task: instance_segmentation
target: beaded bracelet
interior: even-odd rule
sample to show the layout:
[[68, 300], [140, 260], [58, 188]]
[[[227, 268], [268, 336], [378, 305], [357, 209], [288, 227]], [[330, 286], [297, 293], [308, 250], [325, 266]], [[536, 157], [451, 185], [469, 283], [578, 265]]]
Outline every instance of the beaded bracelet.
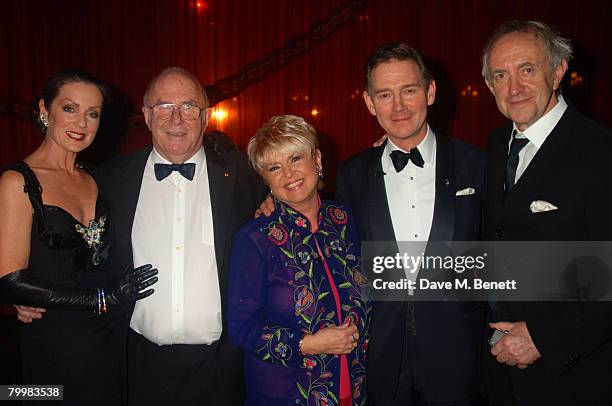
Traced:
[[106, 300], [105, 293], [103, 288], [97, 288], [97, 315], [106, 314], [108, 310]]
[[101, 295], [101, 290], [99, 287], [97, 290], [97, 314], [100, 315], [101, 313], [102, 307], [101, 309], [102, 304]]
[[106, 300], [105, 293], [103, 288], [101, 288], [102, 302], [102, 314], [106, 314], [107, 312], [107, 305]]

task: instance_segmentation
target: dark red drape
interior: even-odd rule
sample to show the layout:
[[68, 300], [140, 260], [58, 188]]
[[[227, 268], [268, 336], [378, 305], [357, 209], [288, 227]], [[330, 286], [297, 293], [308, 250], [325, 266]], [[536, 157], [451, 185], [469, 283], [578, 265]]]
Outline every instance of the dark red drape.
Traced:
[[[433, 126], [476, 144], [485, 145], [487, 133], [503, 121], [480, 75], [480, 50], [486, 38], [499, 23], [511, 18], [540, 19], [555, 26], [576, 45], [577, 57], [570, 67], [583, 79], [573, 87], [567, 79], [566, 93], [579, 108], [611, 127], [612, 121], [607, 95], [612, 95], [610, 29], [611, 6], [606, 1], [584, 1], [565, 5], [558, 1], [500, 0], [443, 1], [369, 0], [333, 33], [320, 42], [311, 44], [307, 51], [216, 107], [230, 113], [225, 117], [212, 119], [210, 128], [221, 129], [243, 148], [259, 126], [272, 115], [287, 113], [302, 115], [316, 127], [320, 134], [329, 185], [333, 186], [335, 166], [340, 160], [367, 147], [382, 134], [374, 118], [367, 113], [361, 97], [364, 61], [373, 48], [383, 42], [401, 40], [420, 48], [432, 63], [438, 82], [438, 96], [430, 118]], [[115, 86], [124, 93], [123, 106], [131, 106], [131, 115], [138, 114], [146, 82], [164, 67], [175, 65], [190, 69], [206, 86], [236, 74], [247, 64], [258, 61], [287, 44], [350, 3], [345, 0], [284, 1], [280, 0], [203, 0], [198, 1], [104, 0], [76, 1], [4, 0], [0, 5], [0, 167], [24, 157], [38, 145], [40, 136], [31, 124], [23, 118], [24, 101], [30, 103], [35, 100], [46, 78], [57, 69], [66, 66], [84, 67]], [[150, 143], [150, 134], [142, 125], [131, 125], [121, 139], [121, 124], [111, 123], [100, 132], [93, 159], [131, 150]]]

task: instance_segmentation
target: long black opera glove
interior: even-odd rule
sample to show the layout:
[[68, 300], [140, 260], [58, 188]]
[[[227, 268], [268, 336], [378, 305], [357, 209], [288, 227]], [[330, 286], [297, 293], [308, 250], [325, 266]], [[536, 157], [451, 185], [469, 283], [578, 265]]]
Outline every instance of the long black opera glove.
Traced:
[[33, 276], [28, 269], [20, 270], [6, 275], [0, 278], [0, 303], [7, 303], [54, 309], [78, 309], [105, 312], [123, 304], [141, 299], [149, 296], [154, 293], [153, 289], [144, 290], [157, 282], [158, 269], [153, 269], [151, 265], [144, 265], [137, 268], [127, 267], [123, 274], [99, 289], [87, 289], [73, 288], [56, 285], [49, 281]]

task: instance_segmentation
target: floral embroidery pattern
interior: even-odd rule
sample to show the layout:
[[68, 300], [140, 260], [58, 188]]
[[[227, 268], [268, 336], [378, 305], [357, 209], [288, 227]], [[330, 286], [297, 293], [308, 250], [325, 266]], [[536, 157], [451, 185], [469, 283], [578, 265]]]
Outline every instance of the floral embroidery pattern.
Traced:
[[352, 390], [352, 395], [354, 399], [358, 398], [361, 396], [362, 386], [364, 382], [364, 376], [362, 375], [358, 377], [355, 380]]
[[337, 207], [331, 206], [327, 209], [327, 211], [329, 216], [332, 221], [337, 224], [346, 224], [347, 222], [347, 212]]
[[295, 300], [295, 315], [298, 316], [313, 303], [313, 295], [311, 291], [307, 287], [303, 286], [300, 290], [298, 288], [297, 297]]
[[316, 406], [328, 406], [334, 404], [334, 405], [337, 403], [330, 403], [329, 399], [324, 395], [320, 392], [316, 391], [313, 394]]
[[299, 258], [301, 263], [304, 264], [308, 263], [309, 262], [311, 258], [311, 254], [305, 251], [302, 251], [297, 253], [298, 258]]
[[299, 217], [295, 220], [295, 224], [300, 227], [306, 227], [307, 223], [307, 222], [304, 218], [300, 217]]
[[309, 357], [305, 357], [303, 361], [303, 366], [308, 369], [311, 370], [317, 365], [317, 361]]
[[286, 243], [288, 237], [288, 233], [286, 228], [282, 224], [276, 223], [271, 223], [269, 227], [268, 236], [269, 240], [275, 244], [280, 246]]
[[[287, 286], [292, 289], [293, 306], [298, 328], [285, 328], [267, 325], [262, 336], [264, 344], [257, 352], [262, 360], [287, 366], [292, 357], [302, 357], [297, 365], [305, 370], [306, 379], [295, 383], [300, 396], [294, 400], [294, 405], [338, 405], [337, 392], [339, 388], [339, 359], [337, 355], [321, 354], [301, 356], [297, 349], [297, 343], [303, 334], [313, 334], [326, 327], [339, 325], [330, 284], [316, 248], [318, 243], [332, 275], [341, 299], [342, 320], [350, 318], [360, 331], [360, 337], [357, 349], [348, 355], [348, 359], [352, 385], [351, 391], [354, 404], [359, 405], [365, 403], [365, 356], [369, 337], [367, 333], [371, 312], [371, 307], [367, 294], [368, 281], [361, 271], [358, 245], [346, 238], [348, 218], [348, 213], [340, 207], [323, 205], [318, 213], [319, 227], [315, 234], [308, 232], [308, 221], [297, 211], [277, 201], [278, 218], [261, 230], [281, 252], [280, 261], [288, 275]], [[296, 330], [300, 331], [299, 337], [295, 334]]]
[[368, 280], [367, 279], [361, 272], [357, 271], [353, 271], [353, 279], [354, 283], [358, 286], [365, 286], [368, 284]]
[[291, 358], [293, 352], [290, 346], [281, 340], [283, 332], [287, 334], [288, 338], [293, 338], [293, 334], [285, 328], [271, 326], [264, 328], [266, 332], [262, 335], [262, 339], [265, 341], [265, 345], [258, 350], [258, 353], [262, 354], [262, 360], [267, 360], [287, 366], [286, 361], [287, 359]]

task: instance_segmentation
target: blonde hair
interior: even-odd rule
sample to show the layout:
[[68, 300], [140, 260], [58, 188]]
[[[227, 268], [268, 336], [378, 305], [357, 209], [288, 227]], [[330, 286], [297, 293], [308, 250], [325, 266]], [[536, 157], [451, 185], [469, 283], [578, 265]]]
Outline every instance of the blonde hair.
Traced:
[[254, 169], [260, 174], [263, 170], [263, 166], [266, 160], [279, 154], [283, 154], [297, 151], [311, 154], [314, 158], [318, 145], [316, 130], [301, 117], [293, 115], [282, 115], [278, 116], [274, 116], [260, 128], [248, 143], [247, 152], [249, 160]]

